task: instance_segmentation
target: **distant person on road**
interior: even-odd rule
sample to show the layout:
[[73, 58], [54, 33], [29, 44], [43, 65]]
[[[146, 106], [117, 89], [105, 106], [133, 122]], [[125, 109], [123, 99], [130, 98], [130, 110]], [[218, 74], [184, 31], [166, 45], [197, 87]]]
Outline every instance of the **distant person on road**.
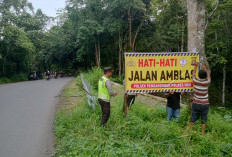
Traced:
[[167, 104], [166, 109], [167, 115], [167, 119], [169, 122], [173, 119], [171, 118], [175, 118], [175, 121], [178, 122], [180, 115], [180, 99], [182, 94], [183, 96], [184, 92], [180, 92], [182, 93], [178, 92], [170, 91], [171, 92], [166, 92], [165, 95], [167, 99]]
[[50, 78], [50, 72], [48, 70], [46, 73], [46, 79]]
[[34, 79], [36, 80], [37, 79], [37, 75], [35, 71], [34, 73]]
[[63, 71], [60, 72], [60, 77], [63, 77], [64, 73], [63, 75]]
[[55, 70], [54, 74], [54, 78], [57, 79], [58, 74], [57, 73]]
[[103, 76], [99, 79], [98, 86], [98, 100], [101, 106], [102, 114], [101, 126], [103, 126], [104, 127], [108, 120], [110, 116], [110, 97], [118, 95], [117, 94], [117, 92], [113, 91], [111, 82], [109, 78], [112, 76], [112, 69], [111, 67], [108, 67], [104, 68], [104, 76]]
[[201, 70], [200, 70], [198, 74], [199, 78], [196, 78], [196, 70], [198, 66], [198, 63], [195, 63], [195, 68], [194, 66], [193, 74], [192, 79], [193, 77], [194, 95], [194, 99], [192, 105], [192, 112], [190, 122], [190, 126], [193, 126], [196, 121], [198, 120], [199, 116], [201, 116], [202, 132], [202, 134], [205, 134], [206, 123], [207, 121], [207, 117], [209, 110], [208, 90], [211, 80], [210, 75], [210, 74], [206, 66], [204, 64], [203, 66]]

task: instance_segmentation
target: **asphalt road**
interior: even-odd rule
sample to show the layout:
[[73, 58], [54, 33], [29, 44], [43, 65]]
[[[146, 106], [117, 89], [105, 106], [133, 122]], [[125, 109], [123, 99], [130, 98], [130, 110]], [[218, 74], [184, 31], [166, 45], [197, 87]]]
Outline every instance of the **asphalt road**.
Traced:
[[53, 143], [53, 123], [55, 114], [56, 106], [63, 88], [67, 83], [71, 81], [71, 77], [67, 78], [62, 78], [47, 80], [30, 81], [10, 84], [6, 84], [0, 85], [0, 157], [45, 157], [51, 154], [54, 150]]

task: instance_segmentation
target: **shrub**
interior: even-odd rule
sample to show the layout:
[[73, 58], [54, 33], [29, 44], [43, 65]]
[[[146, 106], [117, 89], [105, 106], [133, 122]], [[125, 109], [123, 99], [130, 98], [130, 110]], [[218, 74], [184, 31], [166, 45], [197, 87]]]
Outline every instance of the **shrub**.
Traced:
[[10, 79], [9, 79], [5, 77], [1, 78], [0, 79], [0, 84], [7, 83], [11, 82]]
[[13, 76], [9, 79], [13, 82], [17, 82], [24, 81], [28, 80], [27, 75], [23, 73], [19, 73], [19, 74]]
[[112, 81], [120, 84], [123, 84], [123, 81], [125, 77], [123, 74], [121, 77], [114, 77], [114, 75], [111, 79]]
[[19, 74], [9, 77], [11, 78], [4, 77], [0, 78], [0, 84], [5, 83], [15, 82], [26, 81], [27, 79], [27, 75], [23, 73], [19, 73]]
[[86, 73], [83, 73], [84, 79], [88, 80], [88, 82], [92, 85], [94, 90], [97, 91], [98, 87], [98, 82], [100, 77], [101, 78], [104, 74], [104, 73], [102, 69], [98, 67], [94, 67]]

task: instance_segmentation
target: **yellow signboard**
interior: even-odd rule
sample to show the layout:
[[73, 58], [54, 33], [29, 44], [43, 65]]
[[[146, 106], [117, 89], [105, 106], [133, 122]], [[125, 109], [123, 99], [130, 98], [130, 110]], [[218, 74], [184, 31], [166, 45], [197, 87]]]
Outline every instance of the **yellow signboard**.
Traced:
[[192, 92], [193, 90], [192, 74], [195, 62], [198, 62], [199, 58], [199, 53], [181, 52], [173, 53], [125, 53], [125, 66], [126, 74], [125, 72], [126, 86], [126, 93], [143, 93], [164, 92], [173, 91], [180, 92], [184, 91], [185, 92]]

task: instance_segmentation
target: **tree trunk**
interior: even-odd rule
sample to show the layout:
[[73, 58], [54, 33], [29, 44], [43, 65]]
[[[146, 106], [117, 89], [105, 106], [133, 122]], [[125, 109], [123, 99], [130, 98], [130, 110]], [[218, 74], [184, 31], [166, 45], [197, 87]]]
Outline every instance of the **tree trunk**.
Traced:
[[226, 76], [226, 66], [224, 63], [223, 72], [223, 83], [222, 96], [222, 103], [224, 106], [225, 102], [225, 90]]
[[209, 64], [206, 57], [205, 50], [205, 13], [206, 11], [205, 0], [197, 0], [198, 2], [198, 13], [197, 11], [198, 15], [198, 34], [199, 42], [198, 40], [199, 46], [198, 50], [200, 54], [199, 57], [199, 61], [201, 66], [204, 65], [206, 65], [209, 70], [210, 70]]
[[[187, 4], [188, 20], [188, 52], [199, 52], [199, 59], [200, 65], [201, 65], [205, 64], [208, 68], [209, 70], [209, 65], [206, 58], [205, 51], [205, 7], [205, 0], [187, 0]], [[190, 108], [192, 100], [193, 100], [193, 93], [189, 93], [188, 96], [189, 105], [188, 103], [189, 108]]]
[[[185, 51], [184, 50], [184, 35], [185, 25], [185, 21], [183, 16], [182, 26], [181, 35], [181, 52]], [[180, 95], [180, 104], [182, 104], [182, 95]], [[183, 4], [183, 2], [181, 3]], [[181, 6], [183, 7], [183, 5]], [[179, 47], [178, 48], [179, 50]]]
[[185, 25], [185, 21], [183, 17], [182, 27], [182, 31], [181, 34], [182, 32], [181, 39], [181, 52], [184, 52], [184, 35]]
[[129, 27], [129, 37], [130, 47], [130, 51], [132, 51], [132, 19], [130, 11], [130, 9], [129, 7], [128, 13]]
[[215, 30], [215, 35], [216, 45], [217, 53], [219, 56], [219, 48], [218, 43], [217, 30]]
[[121, 54], [121, 50], [119, 50], [119, 78], [121, 78], [121, 68], [122, 70], [121, 65], [122, 67], [121, 62], [121, 57], [122, 59]]
[[100, 43], [98, 38], [98, 58], [99, 66], [98, 67], [102, 66], [101, 65], [101, 61], [100, 56], [101, 53], [100, 52]]
[[121, 51], [122, 53], [121, 42], [120, 29], [119, 27], [119, 42], [118, 40], [119, 46], [119, 61], [118, 65], [119, 69], [119, 79], [121, 77], [121, 73], [122, 67], [121, 68], [122, 64], [122, 56]]
[[[197, 44], [198, 40], [197, 23], [197, 0], [187, 0], [187, 6], [188, 22], [188, 52], [197, 52], [198, 45]], [[187, 97], [188, 101], [188, 108], [190, 112], [191, 110], [191, 106], [193, 99], [193, 93], [188, 93]]]
[[133, 52], [135, 49], [135, 45], [138, 34], [142, 27], [144, 23], [144, 20], [143, 20], [140, 25], [136, 31], [136, 33], [134, 37], [133, 43], [131, 49]]
[[205, 0], [187, 0], [188, 19], [188, 51], [191, 52], [199, 52], [199, 59], [200, 65], [201, 67], [204, 63], [209, 69], [209, 65], [206, 58], [205, 51], [205, 10], [206, 12], [205, 5]]
[[97, 44], [95, 42], [95, 56], [96, 66], [98, 66], [98, 60], [97, 57], [98, 59], [97, 48]]
[[100, 67], [99, 60], [98, 46], [97, 42], [96, 44], [95, 42], [95, 54], [96, 66]]
[[123, 73], [124, 75], [125, 73], [125, 58], [124, 54], [127, 47], [127, 42], [125, 37], [124, 39], [124, 44], [122, 56], [123, 60], [122, 58], [122, 63], [123, 69], [122, 67]]
[[197, 50], [198, 35], [197, 34], [197, 0], [187, 0], [187, 4], [188, 20], [188, 51], [191, 52], [196, 52]]

